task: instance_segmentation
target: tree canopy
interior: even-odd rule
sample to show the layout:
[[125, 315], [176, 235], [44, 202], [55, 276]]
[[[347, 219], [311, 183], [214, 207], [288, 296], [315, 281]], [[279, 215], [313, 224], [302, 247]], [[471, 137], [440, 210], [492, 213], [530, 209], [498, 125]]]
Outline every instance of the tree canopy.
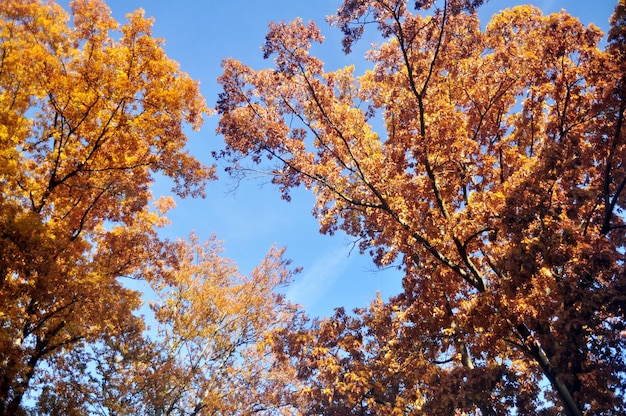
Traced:
[[343, 47], [347, 53], [367, 28], [376, 30], [381, 41], [367, 52], [370, 68], [356, 76], [354, 66], [326, 72], [323, 61], [310, 53], [311, 45], [324, 40], [316, 24], [297, 21], [271, 24], [262, 52], [274, 61], [271, 68], [256, 70], [234, 59], [225, 60], [217, 109], [220, 117], [218, 132], [224, 136], [227, 148], [216, 156], [228, 162], [230, 172], [239, 175], [262, 164], [287, 201], [292, 189], [303, 185], [317, 196], [313, 211], [324, 234], [344, 230], [380, 266], [397, 265], [404, 272], [403, 292], [385, 302], [380, 300], [351, 316], [339, 309], [334, 317], [276, 338], [275, 350], [294, 367], [305, 387], [294, 393], [304, 414], [484, 414], [618, 414], [624, 412], [625, 354], [624, 304], [626, 290], [624, 212], [626, 178], [624, 20], [626, 5], [619, 0], [605, 46], [597, 26], [586, 27], [565, 12], [545, 16], [534, 6], [520, 6], [500, 12], [482, 29], [475, 10], [483, 2], [455, 0], [440, 1], [365, 0], [344, 2], [330, 21], [345, 33]]
[[[78, 0], [71, 3], [71, 16], [55, 3], [36, 0], [8, 0], [0, 7], [0, 415], [159, 414], [248, 414], [280, 403], [282, 373], [271, 375], [267, 339], [270, 328], [288, 325], [295, 311], [275, 290], [289, 281], [291, 273], [280, 249], [272, 249], [262, 264], [248, 276], [240, 275], [233, 263], [221, 256], [220, 244], [213, 240], [204, 245], [194, 237], [173, 242], [160, 237], [156, 229], [168, 223], [164, 215], [174, 205], [171, 197], [155, 198], [150, 189], [157, 175], [172, 179], [174, 193], [180, 197], [203, 196], [205, 183], [214, 177], [214, 168], [203, 165], [185, 149], [187, 125], [198, 130], [209, 111], [196, 83], [164, 54], [162, 41], [151, 36], [152, 21], [139, 10], [127, 16], [127, 23], [119, 26], [102, 0]], [[153, 329], [138, 311], [147, 297], [152, 300]], [[131, 288], [131, 280], [144, 282], [145, 294]]]
[[0, 11], [0, 415], [283, 415], [616, 414], [626, 413], [626, 227], [624, 211], [626, 192], [626, 2], [618, 0], [607, 36], [565, 12], [546, 15], [531, 5], [504, 10], [482, 25], [477, 16], [483, 0], [344, 0], [329, 22], [344, 34], [342, 51], [350, 54], [356, 42], [374, 39], [361, 73], [353, 66], [328, 71], [311, 49], [325, 38], [313, 21], [271, 23], [262, 49], [269, 68], [254, 69], [235, 59], [225, 59], [216, 108], [225, 148], [214, 155], [235, 177], [266, 171], [286, 201], [299, 186], [316, 195], [313, 211], [324, 234], [345, 233], [380, 267], [397, 267], [403, 276], [401, 293], [350, 312], [338, 307], [333, 317], [310, 319], [280, 293], [297, 272], [274, 246], [247, 276], [224, 253], [216, 236], [203, 243], [195, 234], [170, 240], [159, 234], [174, 203], [172, 196], [155, 197], [152, 186], [159, 177], [168, 178], [177, 197], [202, 197], [215, 171], [186, 150], [188, 128], [199, 129], [209, 110], [196, 82], [168, 57], [141, 10], [129, 14], [124, 25], [114, 20], [102, 0], [73, 0], [68, 13], [55, 3], [41, 0], [5, 0]]

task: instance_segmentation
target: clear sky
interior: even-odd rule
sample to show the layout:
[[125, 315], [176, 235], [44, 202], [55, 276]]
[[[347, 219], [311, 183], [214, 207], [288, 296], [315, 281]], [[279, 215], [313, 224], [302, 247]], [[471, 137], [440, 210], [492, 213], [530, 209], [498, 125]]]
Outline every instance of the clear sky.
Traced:
[[[312, 216], [313, 196], [304, 191], [294, 193], [290, 203], [281, 200], [279, 193], [266, 179], [241, 183], [235, 193], [228, 192], [234, 185], [219, 167], [220, 180], [209, 184], [206, 199], [177, 201], [178, 206], [169, 216], [173, 224], [163, 232], [169, 237], [186, 236], [192, 229], [203, 239], [214, 233], [224, 242], [226, 253], [246, 274], [258, 263], [273, 244], [287, 247], [286, 256], [304, 269], [287, 291], [290, 299], [305, 306], [308, 313], [314, 316], [329, 316], [338, 305], [349, 309], [367, 306], [379, 290], [385, 299], [401, 290], [401, 274], [396, 270], [375, 271], [369, 256], [360, 256], [357, 249], [351, 250], [351, 240], [344, 235], [324, 236], [319, 234], [316, 220]], [[327, 41], [319, 50], [328, 70], [359, 62], [368, 46], [363, 42], [347, 57], [341, 51], [341, 35], [337, 29], [329, 27], [324, 20], [325, 16], [334, 14], [341, 0], [105, 0], [118, 22], [125, 22], [125, 14], [142, 7], [147, 15], [156, 18], [152, 34], [165, 40], [165, 49], [169, 57], [179, 62], [182, 70], [201, 82], [201, 89], [210, 106], [214, 105], [219, 89], [215, 79], [221, 74], [221, 59], [233, 57], [254, 68], [270, 67], [271, 61], [263, 61], [260, 49], [270, 21], [288, 21], [300, 16], [305, 21], [314, 20], [323, 31]], [[538, 0], [532, 1], [490, 0], [480, 11], [483, 26], [494, 12], [518, 4], [534, 4], [547, 13], [565, 9], [585, 23], [594, 23], [605, 31], [616, 0]], [[221, 147], [221, 138], [215, 134], [217, 120], [215, 116], [207, 119], [200, 133], [190, 133], [190, 152], [203, 161], [211, 165], [210, 151]], [[155, 187], [155, 193], [166, 192], [165, 188]], [[59, 3], [66, 7], [69, 1], [64, 0]]]

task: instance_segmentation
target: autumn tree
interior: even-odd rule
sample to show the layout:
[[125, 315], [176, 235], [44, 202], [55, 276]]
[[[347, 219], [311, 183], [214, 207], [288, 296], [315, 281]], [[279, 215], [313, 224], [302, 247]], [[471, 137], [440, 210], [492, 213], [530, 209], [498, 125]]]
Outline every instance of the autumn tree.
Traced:
[[[258, 267], [245, 277], [223, 253], [216, 238], [202, 244], [197, 237], [171, 241], [160, 238], [157, 229], [168, 224], [165, 214], [175, 204], [171, 197], [154, 198], [150, 189], [156, 174], [171, 178], [178, 197], [203, 196], [206, 181], [213, 178], [213, 168], [206, 167], [186, 152], [184, 126], [199, 128], [208, 109], [196, 83], [165, 55], [161, 41], [151, 36], [151, 22], [139, 10], [127, 16], [128, 22], [120, 27], [101, 0], [77, 0], [71, 4], [71, 19], [57, 4], [35, 0], [5, 0], [0, 11], [0, 331], [0, 415], [114, 415], [296, 414], [285, 393], [298, 386], [290, 372], [277, 366], [271, 348], [272, 333], [279, 329], [290, 333], [301, 315], [278, 292], [293, 276], [281, 249], [272, 249]], [[138, 310], [147, 296], [152, 301], [148, 316], [139, 315]], [[124, 283], [133, 278], [143, 294]]]
[[317, 196], [314, 213], [324, 234], [341, 230], [356, 239], [362, 252], [370, 253], [378, 266], [396, 265], [404, 272], [403, 293], [350, 316], [342, 312], [299, 332], [282, 334], [274, 346], [308, 386], [296, 394], [305, 414], [499, 414], [516, 411], [525, 414], [617, 414], [625, 412], [625, 343], [624, 312], [626, 287], [624, 214], [626, 77], [624, 24], [626, 4], [619, 0], [605, 46], [601, 46], [602, 32], [593, 25], [586, 27], [565, 12], [545, 16], [531, 5], [501, 11], [482, 30], [476, 13], [481, 1], [448, 0], [444, 1], [362, 0], [344, 2], [330, 21], [344, 32], [343, 50], [347, 53], [369, 25], [376, 29], [381, 41], [366, 54], [370, 67], [357, 77], [354, 66], [326, 72], [322, 60], [310, 54], [311, 45], [324, 39], [316, 25], [300, 21], [272, 24], [262, 51], [275, 62], [272, 68], [255, 70], [234, 59], [225, 60], [217, 109], [226, 146], [217, 156], [228, 162], [230, 171], [238, 176], [262, 166], [287, 200], [293, 187], [304, 186]]
[[[168, 278], [155, 283], [150, 303], [154, 316], [154, 331], [142, 338], [128, 330], [124, 335], [127, 339], [108, 339], [106, 344], [91, 345], [88, 352], [77, 350], [68, 353], [63, 359], [71, 364], [60, 367], [50, 374], [55, 383], [40, 396], [35, 410], [37, 415], [53, 415], [55, 410], [74, 411], [78, 414], [101, 415], [248, 415], [252, 414], [293, 415], [298, 413], [290, 404], [289, 391], [298, 385], [290, 371], [277, 365], [271, 350], [272, 333], [277, 329], [290, 333], [298, 322], [298, 311], [277, 291], [291, 280], [292, 273], [283, 257], [283, 249], [271, 249], [265, 259], [247, 276], [240, 275], [234, 263], [223, 256], [220, 243], [214, 238], [203, 244], [194, 236], [186, 240], [179, 240], [171, 251], [177, 266], [168, 270]], [[86, 361], [95, 368], [82, 374], [72, 370]]]
[[[212, 175], [212, 169], [205, 167], [183, 149], [187, 139], [182, 127], [186, 124], [198, 129], [207, 110], [196, 82], [179, 70], [178, 65], [166, 57], [160, 40], [151, 37], [151, 23], [140, 10], [128, 16], [128, 22], [119, 27], [102, 1], [77, 0], [71, 4], [72, 26], [68, 25], [69, 15], [57, 4], [35, 0], [4, 0], [0, 12], [0, 415], [21, 415], [25, 395], [46, 386], [55, 386], [43, 370], [65, 366], [65, 353], [86, 349], [86, 345], [115, 340], [143, 330], [143, 322], [132, 313], [140, 306], [139, 293], [126, 287], [121, 278], [153, 279], [161, 276], [168, 245], [157, 238], [155, 228], [163, 222], [159, 209], [167, 201], [154, 201], [149, 188], [156, 173], [173, 178], [177, 195], [202, 195], [204, 184]], [[80, 373], [87, 364], [72, 370]]]
[[154, 382], [163, 386], [152, 390], [164, 392], [164, 396], [156, 398], [164, 410], [163, 414], [238, 415], [262, 414], [285, 415], [298, 414], [289, 401], [288, 391], [298, 386], [288, 368], [284, 369], [277, 365], [271, 347], [271, 340], [276, 329], [291, 333], [298, 322], [298, 310], [277, 291], [292, 280], [293, 271], [288, 268], [290, 262], [283, 258], [284, 249], [272, 248], [262, 262], [247, 276], [242, 276], [231, 261], [221, 256], [221, 248], [214, 239], [202, 246], [192, 238], [191, 242], [182, 245], [179, 251], [180, 261], [171, 283], [157, 287], [157, 301], [152, 306], [159, 324], [158, 354], [165, 367], [162, 371], [151, 366], [152, 378], [141, 377], [140, 382]]

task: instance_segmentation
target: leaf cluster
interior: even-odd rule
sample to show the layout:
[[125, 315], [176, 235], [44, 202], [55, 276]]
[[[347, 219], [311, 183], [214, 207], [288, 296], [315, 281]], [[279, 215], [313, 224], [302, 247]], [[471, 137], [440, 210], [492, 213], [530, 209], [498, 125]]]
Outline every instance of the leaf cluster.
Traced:
[[[394, 265], [404, 270], [403, 293], [379, 307], [403, 329], [381, 337], [375, 354], [364, 341], [355, 348], [318, 351], [328, 340], [352, 339], [367, 328], [374, 333], [387, 328], [366, 314], [348, 326], [342, 313], [295, 338], [296, 349], [282, 348], [313, 387], [302, 396], [314, 415], [322, 404], [342, 407], [344, 413], [379, 412], [377, 397], [401, 414], [475, 412], [492, 415], [514, 410], [531, 415], [540, 409], [572, 415], [623, 411], [624, 351], [624, 294], [625, 108], [623, 57], [623, 2], [618, 3], [605, 49], [599, 45], [603, 34], [594, 26], [586, 27], [565, 12], [545, 16], [535, 7], [521, 6], [498, 13], [482, 30], [472, 5], [454, 1], [418, 2], [417, 9], [434, 7], [429, 15], [411, 11], [406, 1], [345, 1], [332, 21], [345, 32], [345, 51], [361, 36], [365, 23], [374, 21], [382, 42], [368, 52], [371, 68], [357, 77], [352, 67], [326, 72], [320, 59], [309, 54], [310, 42], [321, 41], [318, 28], [298, 21], [272, 25], [265, 48], [275, 67], [256, 71], [235, 60], [225, 60], [217, 109], [227, 147], [219, 156], [240, 173], [244, 157], [254, 164], [265, 164], [286, 200], [292, 188], [303, 185], [318, 198], [313, 210], [323, 233], [346, 232], [381, 267]], [[395, 394], [393, 400], [369, 392], [383, 377], [374, 370], [391, 340], [400, 366], [416, 354], [417, 369]], [[360, 382], [342, 384], [355, 370]], [[365, 373], [353, 369], [361, 361]], [[386, 377], [395, 377], [390, 364]]]
[[[203, 164], [187, 152], [185, 127], [198, 128], [209, 111], [196, 83], [164, 53], [162, 40], [152, 37], [152, 22], [139, 10], [128, 15], [126, 24], [119, 25], [101, 0], [78, 0], [71, 3], [71, 16], [55, 3], [36, 0], [8, 0], [0, 7], [0, 415], [167, 414], [245, 414], [280, 403], [281, 375], [270, 373], [270, 361], [264, 341], [273, 327], [288, 325], [296, 310], [274, 292], [291, 278], [281, 250], [273, 249], [262, 264], [248, 277], [240, 276], [233, 264], [220, 256], [219, 244], [212, 240], [205, 247], [195, 238], [173, 242], [159, 238], [158, 229], [169, 223], [164, 214], [175, 205], [172, 197], [155, 198], [150, 190], [156, 175], [171, 177], [178, 197], [203, 197], [206, 182], [214, 178], [214, 168]], [[147, 328], [148, 317], [138, 315], [145, 296], [154, 296], [153, 318], [157, 329]]]

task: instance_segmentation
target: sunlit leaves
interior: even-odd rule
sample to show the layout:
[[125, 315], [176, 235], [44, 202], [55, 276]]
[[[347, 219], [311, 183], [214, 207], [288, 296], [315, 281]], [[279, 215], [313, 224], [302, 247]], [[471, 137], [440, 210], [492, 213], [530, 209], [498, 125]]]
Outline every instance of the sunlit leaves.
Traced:
[[154, 314], [155, 332], [139, 344], [134, 351], [119, 358], [117, 366], [113, 365], [114, 359], [108, 358], [97, 372], [112, 379], [107, 383], [103, 383], [88, 402], [92, 403], [106, 396], [108, 391], [115, 389], [118, 398], [127, 397], [129, 401], [106, 407], [120, 414], [134, 414], [138, 413], [183, 415], [192, 414], [219, 414], [246, 415], [262, 409], [269, 414], [292, 414], [293, 407], [285, 398], [286, 393], [296, 385], [289, 372], [277, 366], [270, 352], [273, 330], [290, 330], [296, 322], [296, 309], [277, 292], [291, 280], [292, 271], [287, 268], [289, 262], [281, 258], [284, 250], [272, 249], [260, 265], [248, 276], [242, 276], [232, 262], [224, 257], [219, 242], [213, 239], [202, 245], [193, 234], [189, 239], [179, 241], [169, 249], [176, 259], [163, 278], [152, 285], [154, 291], [150, 305]]
[[[213, 173], [185, 151], [185, 123], [197, 129], [208, 110], [195, 82], [178, 69], [178, 65], [166, 57], [160, 41], [150, 35], [151, 22], [138, 10], [121, 28], [101, 1], [74, 1], [71, 6], [72, 18], [55, 3], [28, 1], [4, 1], [0, 13], [0, 214], [0, 301], [2, 305], [0, 341], [0, 414], [17, 414], [27, 391], [39, 391], [34, 383], [50, 384], [46, 370], [69, 378], [81, 368], [70, 368], [62, 356], [70, 352], [84, 358], [88, 355], [91, 346], [142, 329], [142, 321], [132, 313], [140, 306], [139, 293], [125, 287], [120, 278], [159, 279], [167, 262], [167, 244], [156, 239], [156, 228], [165, 224], [166, 202], [159, 202], [157, 211], [150, 207], [153, 174], [159, 172], [173, 178], [178, 196], [202, 195], [205, 183]], [[60, 405], [71, 405], [53, 394], [54, 387], [42, 393]], [[76, 410], [84, 405], [76, 401]]]
[[[310, 404], [310, 414], [321, 412], [320, 402], [342, 414], [405, 412], [450, 414], [454, 412], [535, 412], [540, 403], [571, 416], [584, 412], [623, 411], [624, 348], [622, 294], [624, 286], [624, 89], [621, 26], [624, 5], [618, 6], [606, 52], [599, 47], [602, 34], [595, 26], [586, 27], [564, 12], [543, 17], [539, 9], [526, 5], [500, 12], [482, 30], [469, 2], [418, 2], [416, 8], [433, 9], [427, 17], [412, 12], [406, 1], [345, 1], [331, 21], [344, 31], [346, 51], [362, 35], [367, 19], [375, 21], [382, 41], [368, 52], [372, 67], [359, 77], [352, 67], [329, 72], [308, 51], [311, 42], [320, 40], [317, 28], [298, 21], [272, 26], [265, 45], [266, 55], [275, 58], [276, 68], [256, 71], [234, 60], [226, 60], [218, 109], [221, 116], [218, 131], [224, 135], [228, 147], [220, 156], [232, 162], [231, 172], [243, 167], [243, 156], [260, 165], [271, 159], [273, 179], [287, 199], [291, 188], [303, 184], [318, 197], [313, 212], [325, 234], [341, 229], [355, 238], [379, 266], [397, 265], [405, 271], [404, 292], [375, 309], [401, 326], [393, 333], [377, 332], [383, 324], [362, 313], [354, 324], [342, 313], [298, 335], [286, 336], [284, 351], [312, 386], [301, 394]], [[395, 357], [417, 353], [422, 364], [403, 389], [398, 389], [383, 408], [364, 387], [393, 373], [378, 374], [374, 363], [390, 353], [383, 340], [393, 341]], [[372, 330], [373, 342], [350, 347], [341, 342], [367, 330]], [[552, 389], [541, 399], [539, 392], [548, 383]], [[370, 375], [354, 370], [361, 362]], [[350, 387], [341, 383], [343, 376], [351, 379]]]

